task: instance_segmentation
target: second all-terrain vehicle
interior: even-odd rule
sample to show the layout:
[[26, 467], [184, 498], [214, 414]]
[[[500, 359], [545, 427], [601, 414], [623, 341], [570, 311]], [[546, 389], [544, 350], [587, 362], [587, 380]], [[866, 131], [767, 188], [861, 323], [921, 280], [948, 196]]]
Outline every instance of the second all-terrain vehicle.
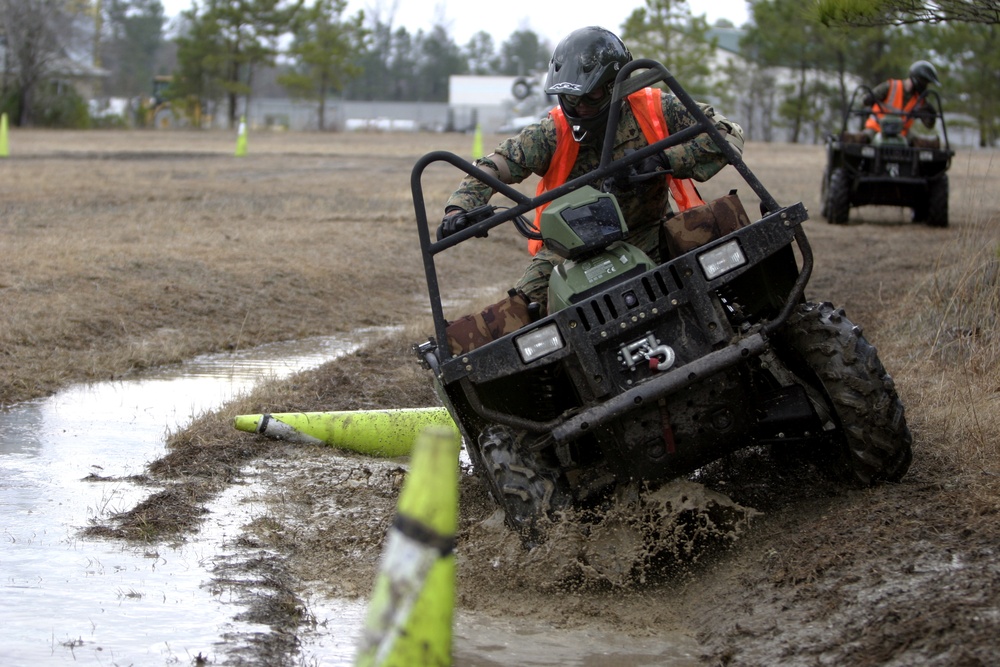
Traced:
[[[912, 208], [912, 221], [938, 227], [948, 227], [949, 182], [947, 174], [954, 152], [950, 147], [940, 99], [936, 91], [927, 90], [923, 94], [929, 103], [922, 108], [919, 104], [911, 112], [891, 113], [878, 102], [874, 103], [887, 112], [881, 118], [879, 131], [872, 136], [862, 131], [849, 131], [851, 120], [858, 119], [862, 125], [872, 114], [872, 107], [863, 103], [874, 96], [870, 88], [860, 85], [853, 94], [843, 117], [840, 133], [828, 135], [826, 143], [827, 161], [821, 186], [822, 215], [832, 224], [847, 224], [852, 206], [880, 205]], [[933, 117], [940, 130], [940, 135], [926, 136], [903, 131], [911, 123], [916, 130], [918, 114]]]
[[[743, 448], [779, 443], [808, 452], [827, 452], [831, 470], [858, 484], [900, 480], [911, 462], [911, 437], [894, 384], [873, 347], [840, 308], [803, 299], [814, 259], [801, 224], [809, 217], [802, 203], [780, 206], [672, 75], [655, 60], [634, 60], [623, 68], [615, 81], [606, 137], [613, 137], [620, 115], [620, 101], [635, 91], [663, 82], [687, 108], [696, 124], [642, 149], [613, 160], [611, 141], [606, 139], [599, 168], [532, 199], [454, 154], [440, 150], [421, 157], [412, 169], [411, 184], [435, 334], [413, 349], [432, 374], [439, 395], [459, 427], [474, 471], [506, 514], [507, 523], [532, 542], [540, 538], [540, 519], [558, 517], [561, 510], [594, 508], [630, 488], [653, 489]], [[664, 222], [669, 259], [659, 264], [623, 240], [626, 228], [615, 198], [594, 184], [632, 172], [643, 158], [706, 132], [760, 199], [761, 219], [752, 222], [735, 192], [672, 217]], [[525, 236], [535, 233], [521, 216], [548, 202], [539, 229], [545, 244], [565, 258], [549, 283], [549, 313], [542, 318], [518, 292], [481, 311], [450, 322], [444, 316], [436, 256], [465, 242], [481, 242], [494, 227], [512, 221]], [[475, 176], [515, 203], [505, 208], [488, 205], [469, 214], [480, 219], [466, 229], [435, 242], [431, 237], [420, 177], [428, 166], [442, 161]]]

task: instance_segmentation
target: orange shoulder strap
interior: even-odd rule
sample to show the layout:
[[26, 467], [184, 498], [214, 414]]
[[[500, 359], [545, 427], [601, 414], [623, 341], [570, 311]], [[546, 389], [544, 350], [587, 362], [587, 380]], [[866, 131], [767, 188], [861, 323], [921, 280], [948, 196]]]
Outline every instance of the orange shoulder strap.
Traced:
[[[629, 95], [628, 99], [633, 112], [648, 143], [651, 144], [669, 136], [669, 131], [663, 111], [660, 90], [648, 87]], [[681, 211], [705, 204], [691, 179], [680, 179], [667, 175], [667, 184], [673, 197]]]
[[[557, 105], [549, 113], [555, 124], [557, 133], [556, 142], [556, 148], [548, 169], [539, 182], [536, 191], [536, 197], [566, 182], [579, 154], [579, 144], [572, 138], [570, 126], [561, 108]], [[541, 240], [528, 240], [528, 251], [533, 256], [542, 248], [543, 244]], [[534, 225], [535, 231], [539, 231], [542, 211], [549, 205], [547, 203], [537, 208]]]
[[[904, 92], [904, 86], [902, 81], [898, 81], [897, 106], [903, 114], [907, 114], [913, 110], [917, 105], [919, 98], [919, 94], [913, 94], [905, 105], [903, 104]], [[905, 116], [902, 134], [905, 136], [912, 125], [914, 120], [914, 116]]]

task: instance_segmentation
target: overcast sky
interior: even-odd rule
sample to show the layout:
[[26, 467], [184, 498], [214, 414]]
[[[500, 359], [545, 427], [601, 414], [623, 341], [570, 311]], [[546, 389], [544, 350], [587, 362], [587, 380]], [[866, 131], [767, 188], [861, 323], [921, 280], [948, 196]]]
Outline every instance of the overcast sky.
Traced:
[[[435, 23], [441, 22], [448, 26], [455, 42], [462, 47], [474, 33], [482, 30], [491, 33], [498, 45], [517, 30], [528, 28], [555, 44], [573, 29], [590, 25], [599, 25], [616, 32], [634, 9], [645, 6], [645, 0], [503, 0], [481, 3], [468, 0], [348, 0], [347, 15], [353, 15], [362, 8], [370, 16], [379, 16], [384, 23], [392, 19], [393, 27], [404, 26], [413, 35], [420, 30], [428, 31]], [[747, 0], [689, 0], [688, 5], [694, 15], [704, 15], [710, 24], [725, 17], [738, 27], [748, 20]], [[192, 6], [191, 0], [162, 0], [167, 17], [173, 17]]]

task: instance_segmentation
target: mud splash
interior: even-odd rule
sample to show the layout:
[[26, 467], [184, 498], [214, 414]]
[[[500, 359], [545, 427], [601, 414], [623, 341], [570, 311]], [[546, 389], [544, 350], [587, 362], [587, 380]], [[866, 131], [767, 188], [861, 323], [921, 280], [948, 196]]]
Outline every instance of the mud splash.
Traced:
[[[546, 544], [527, 551], [518, 536], [508, 528], [477, 480], [466, 474], [461, 479], [460, 524], [457, 554], [458, 587], [453, 646], [454, 663], [467, 667], [505, 665], [554, 665], [601, 667], [644, 664], [675, 667], [698, 666], [698, 645], [682, 619], [660, 613], [647, 621], [655, 624], [655, 632], [628, 618], [637, 597], [647, 596], [646, 581], [669, 578], [655, 557], [674, 552], [690, 562], [689, 552], [711, 539], [727, 544], [742, 532], [753, 512], [695, 483], [679, 482], [660, 492], [622, 502], [605, 512], [605, 523], [586, 527], [569, 519], [552, 525]], [[372, 459], [326, 447], [285, 449], [275, 460], [258, 461], [266, 488], [261, 518], [246, 528], [242, 542], [268, 552], [307, 614], [297, 631], [296, 659], [311, 665], [341, 666], [350, 664], [381, 555], [384, 536], [393, 517], [406, 462]], [[539, 606], [538, 592], [548, 595], [551, 606]], [[638, 502], [644, 508], [634, 520]]]
[[625, 589], [682, 575], [712, 553], [733, 544], [749, 527], [758, 510], [739, 505], [726, 496], [693, 481], [675, 480], [652, 492], [632, 490], [621, 494], [608, 506], [596, 511], [565, 512], [563, 519], [545, 526], [546, 540], [529, 550], [524, 550], [520, 540], [504, 526], [502, 512], [497, 511], [476, 526], [466, 544], [470, 557], [488, 559], [492, 569], [511, 573], [539, 572], [543, 579], [533, 583], [539, 587], [561, 589], [607, 587]]

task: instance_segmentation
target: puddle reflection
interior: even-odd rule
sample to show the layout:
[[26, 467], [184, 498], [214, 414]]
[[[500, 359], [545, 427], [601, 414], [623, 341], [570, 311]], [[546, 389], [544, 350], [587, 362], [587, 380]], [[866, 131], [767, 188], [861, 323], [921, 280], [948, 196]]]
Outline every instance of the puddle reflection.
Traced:
[[182, 544], [134, 548], [120, 543], [80, 539], [77, 532], [92, 519], [131, 508], [154, 490], [122, 481], [93, 483], [87, 476], [122, 478], [143, 473], [146, 465], [163, 454], [165, 436], [205, 412], [217, 408], [266, 378], [281, 378], [348, 353], [382, 331], [371, 330], [346, 340], [324, 338], [269, 345], [232, 354], [207, 356], [128, 380], [75, 386], [53, 396], [0, 410], [0, 513], [4, 518], [0, 541], [0, 623], [4, 628], [0, 665], [97, 664], [165, 665], [191, 663], [199, 653], [211, 662], [220, 662], [222, 636], [268, 629], [232, 620], [234, 602], [203, 587], [210, 579], [213, 562], [222, 557], [226, 539], [234, 537], [248, 518], [252, 486], [233, 486], [216, 500], [200, 531]]

